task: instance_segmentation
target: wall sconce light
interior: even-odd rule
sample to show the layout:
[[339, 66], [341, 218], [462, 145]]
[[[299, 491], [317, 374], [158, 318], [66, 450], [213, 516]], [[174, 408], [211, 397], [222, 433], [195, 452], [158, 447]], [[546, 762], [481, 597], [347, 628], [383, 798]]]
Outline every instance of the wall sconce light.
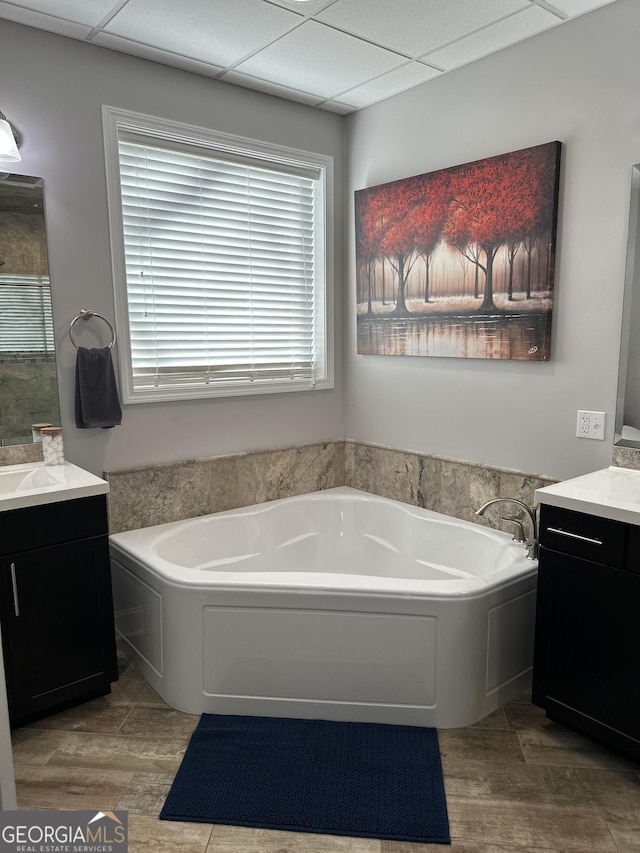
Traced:
[[18, 137], [2, 112], [0, 112], [0, 162], [18, 162], [22, 159], [17, 146]]

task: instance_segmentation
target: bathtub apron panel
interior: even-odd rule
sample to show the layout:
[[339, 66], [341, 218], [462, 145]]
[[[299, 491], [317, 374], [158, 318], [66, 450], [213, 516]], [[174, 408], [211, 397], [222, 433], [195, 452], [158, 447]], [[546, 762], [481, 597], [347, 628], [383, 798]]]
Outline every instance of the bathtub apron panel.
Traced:
[[[144, 676], [168, 704], [185, 712], [297, 717], [447, 727], [466, 726], [478, 721], [530, 685], [535, 607], [536, 566], [507, 535], [349, 489], [341, 488], [216, 515], [244, 535], [231, 549], [232, 560], [226, 563], [219, 538], [211, 550], [204, 539], [191, 546], [191, 534], [216, 531], [205, 518], [111, 536], [116, 628]], [[463, 543], [467, 529], [471, 542], [481, 533], [477, 554], [496, 563], [470, 572], [474, 548]], [[338, 554], [342, 536], [347, 547], [338, 571], [318, 571], [329, 556]], [[279, 530], [273, 511], [284, 503], [286, 514]], [[364, 537], [362, 552], [369, 558], [358, 567], [358, 537]], [[262, 521], [275, 519], [277, 527], [258, 533]], [[394, 578], [393, 548], [403, 549]], [[428, 545], [429, 527], [435, 526], [435, 545]], [[429, 561], [434, 546], [443, 562]], [[371, 567], [385, 571], [370, 576]], [[312, 571], [301, 570], [306, 559]]]

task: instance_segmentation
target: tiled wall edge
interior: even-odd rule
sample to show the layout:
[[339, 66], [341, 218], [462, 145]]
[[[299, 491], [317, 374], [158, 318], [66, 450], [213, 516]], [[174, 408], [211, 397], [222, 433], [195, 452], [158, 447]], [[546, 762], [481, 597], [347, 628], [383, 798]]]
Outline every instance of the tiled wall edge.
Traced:
[[[336, 486], [345, 485], [468, 520], [479, 521], [473, 514], [480, 504], [494, 497], [516, 497], [533, 506], [534, 489], [556, 482], [560, 479], [544, 474], [533, 474], [486, 464], [348, 439], [335, 439], [304, 444], [107, 471], [104, 476], [110, 482], [109, 511], [111, 532], [140, 528]], [[33, 462], [42, 460], [41, 444], [28, 444], [0, 448], [0, 466]], [[640, 448], [612, 447], [612, 465], [640, 470]]]
[[23, 464], [41, 461], [43, 460], [42, 447], [41, 443], [28, 443], [30, 444], [14, 445], [0, 447], [0, 466]]
[[532, 505], [535, 488], [557, 481], [551, 477], [492, 467], [479, 463], [423, 454], [349, 440], [330, 440], [295, 446], [240, 453], [137, 468], [106, 471], [105, 476], [110, 484], [109, 508], [111, 533], [140, 528], [337, 486], [346, 485], [464, 519], [477, 521], [473, 513], [481, 503], [493, 497], [516, 497]]
[[291, 447], [247, 452], [139, 468], [107, 471], [104, 476], [110, 484], [109, 507], [109, 525], [112, 533], [169, 522], [323, 489], [344, 484], [344, 441], [319, 442]]
[[407, 450], [401, 450], [385, 445], [374, 443], [360, 441], [352, 439], [344, 439], [346, 445], [356, 445], [374, 448], [404, 455], [438, 460], [442, 462], [465, 465], [473, 468], [488, 469], [501, 473], [534, 478], [541, 481], [545, 481], [549, 484], [556, 483], [561, 479], [557, 476], [546, 474], [535, 474], [524, 472], [520, 470], [497, 466], [492, 466], [485, 463], [472, 461], [435, 454], [423, 453], [419, 451]]
[[626, 447], [614, 446], [612, 454], [612, 467], [622, 467], [636, 470], [640, 470], [640, 449]]

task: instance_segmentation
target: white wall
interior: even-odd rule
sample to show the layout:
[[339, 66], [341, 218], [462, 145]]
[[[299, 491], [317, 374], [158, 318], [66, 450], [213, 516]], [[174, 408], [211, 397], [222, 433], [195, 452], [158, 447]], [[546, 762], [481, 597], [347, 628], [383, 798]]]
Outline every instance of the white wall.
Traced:
[[[349, 281], [345, 345], [346, 434], [349, 438], [561, 477], [572, 476], [609, 465], [614, 424], [625, 251], [632, 164], [640, 162], [640, 3], [634, 0], [621, 0], [443, 77], [361, 111], [348, 118], [349, 184], [347, 217]], [[353, 209], [353, 190], [555, 140], [563, 142], [563, 151], [551, 361], [547, 363], [435, 358], [356, 356]], [[576, 409], [607, 411], [607, 437], [603, 442], [575, 438]]]
[[110, 318], [114, 316], [102, 133], [101, 105], [109, 105], [334, 156], [337, 204], [335, 266], [340, 274], [343, 268], [343, 209], [344, 125], [341, 117], [94, 46], [4, 21], [0, 23], [0, 77], [3, 83], [1, 108], [23, 136], [21, 173], [43, 176], [64, 441], [67, 459], [95, 473], [109, 469], [289, 445], [340, 437], [344, 434], [341, 369], [342, 275], [336, 275], [336, 390], [172, 404], [126, 406], [122, 426], [109, 430], [77, 430], [72, 419], [75, 351], [68, 338], [68, 323], [85, 306]]

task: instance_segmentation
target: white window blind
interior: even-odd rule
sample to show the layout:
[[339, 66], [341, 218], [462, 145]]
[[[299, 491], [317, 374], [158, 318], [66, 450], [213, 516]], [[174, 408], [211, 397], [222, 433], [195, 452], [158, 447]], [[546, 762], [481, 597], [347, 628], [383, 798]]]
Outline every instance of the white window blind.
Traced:
[[28, 354], [45, 353], [53, 353], [55, 349], [49, 280], [48, 276], [19, 275], [0, 274], [0, 351], [4, 353]]
[[324, 173], [321, 165], [273, 156], [231, 145], [210, 146], [205, 139], [187, 143], [164, 132], [160, 139], [139, 128], [119, 126], [117, 142], [126, 296], [126, 321], [130, 348], [128, 366], [131, 403], [138, 398], [170, 399], [187, 396], [307, 389], [327, 379], [324, 259]]

